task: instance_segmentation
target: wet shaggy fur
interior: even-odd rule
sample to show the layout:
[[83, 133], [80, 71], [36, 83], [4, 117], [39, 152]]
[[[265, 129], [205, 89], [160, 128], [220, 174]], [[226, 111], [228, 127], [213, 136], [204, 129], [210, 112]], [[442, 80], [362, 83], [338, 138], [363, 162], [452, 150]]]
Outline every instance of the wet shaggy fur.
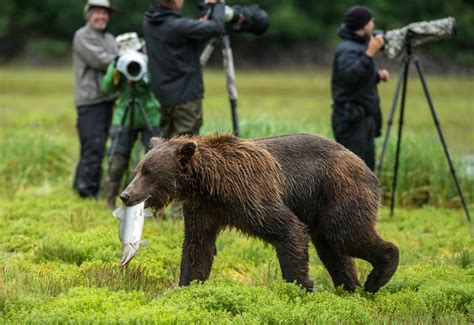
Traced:
[[342, 285], [346, 290], [353, 291], [359, 286], [353, 258], [360, 258], [372, 263], [373, 269], [365, 283], [365, 291], [375, 292], [390, 280], [398, 265], [399, 253], [395, 245], [381, 239], [375, 229], [379, 200], [377, 179], [363, 161], [342, 146], [328, 139], [313, 135], [298, 134], [251, 140], [244, 140], [228, 135], [221, 135], [197, 137], [178, 137], [167, 141], [157, 138], [152, 139], [152, 148], [137, 167], [137, 175], [120, 197], [128, 207], [146, 199], [148, 204], [158, 209], [175, 200], [183, 202], [185, 228], [180, 280], [180, 285], [186, 285], [195, 280], [208, 280], [216, 249], [215, 242], [220, 231], [226, 227], [234, 227], [248, 234], [262, 239], [275, 247], [284, 280], [291, 282], [295, 281], [311, 291], [314, 283], [308, 278], [308, 241], [312, 242], [329, 273], [336, 287]]

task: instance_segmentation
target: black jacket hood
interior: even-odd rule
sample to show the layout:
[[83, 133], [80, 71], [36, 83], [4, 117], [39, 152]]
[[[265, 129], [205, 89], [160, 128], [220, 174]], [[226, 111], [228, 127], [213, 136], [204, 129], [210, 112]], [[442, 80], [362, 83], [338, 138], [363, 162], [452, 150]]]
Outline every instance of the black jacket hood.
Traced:
[[171, 17], [181, 18], [182, 17], [181, 12], [161, 6], [153, 5], [149, 8], [149, 10], [145, 12], [145, 19], [151, 24], [158, 25], [162, 23]]
[[355, 41], [355, 42], [364, 44], [368, 43], [368, 37], [364, 36], [360, 36], [354, 33], [350, 30], [347, 28], [345, 24], [341, 24], [341, 25], [338, 30], [337, 34], [341, 39]]

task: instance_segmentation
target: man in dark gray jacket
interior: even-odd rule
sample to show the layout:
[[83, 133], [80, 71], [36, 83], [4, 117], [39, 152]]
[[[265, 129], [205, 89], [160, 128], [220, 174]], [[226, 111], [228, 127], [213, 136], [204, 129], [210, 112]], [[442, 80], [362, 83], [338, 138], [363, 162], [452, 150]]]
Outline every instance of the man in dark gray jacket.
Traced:
[[200, 55], [207, 41], [224, 33], [224, 4], [217, 0], [206, 0], [205, 3], [210, 3], [213, 11], [209, 19], [193, 20], [182, 18], [181, 11], [184, 0], [157, 0], [156, 5], [152, 6], [145, 14], [144, 33], [149, 61], [153, 92], [161, 104], [160, 110], [161, 114], [160, 127], [166, 137], [184, 134], [197, 134], [202, 124], [202, 100], [204, 93], [202, 70], [200, 62]]
[[372, 37], [374, 22], [371, 11], [365, 6], [354, 6], [346, 12], [343, 23], [338, 33], [342, 41], [337, 47], [333, 63], [332, 80], [332, 94], [333, 102], [332, 125], [336, 140], [350, 150], [358, 155], [366, 162], [367, 166], [373, 170], [375, 165], [375, 148], [374, 141], [375, 137], [380, 136], [382, 120], [377, 85], [379, 81], [388, 81], [389, 74], [386, 69], [378, 70], [373, 58], [383, 47], [384, 41], [382, 36]]
[[104, 156], [108, 130], [110, 126], [114, 101], [117, 96], [103, 93], [101, 89], [101, 82], [108, 66], [118, 54], [115, 38], [111, 34], [106, 32], [107, 26], [112, 9], [108, 0], [89, 0], [85, 7], [84, 11], [87, 21], [86, 25], [81, 28], [75, 33], [73, 43], [74, 98], [78, 113], [77, 126], [81, 144], [80, 159], [76, 169], [73, 188], [82, 197], [97, 198], [99, 193], [102, 161]]

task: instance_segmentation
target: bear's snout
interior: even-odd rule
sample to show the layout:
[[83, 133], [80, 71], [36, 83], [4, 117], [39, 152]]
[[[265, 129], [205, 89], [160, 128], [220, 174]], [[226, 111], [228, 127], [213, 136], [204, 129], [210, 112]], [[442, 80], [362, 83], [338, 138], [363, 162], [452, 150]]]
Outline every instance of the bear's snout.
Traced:
[[119, 195], [121, 196], [119, 196], [122, 201], [126, 206], [127, 204], [127, 203], [130, 198], [129, 192], [128, 194], [126, 191], [123, 192]]

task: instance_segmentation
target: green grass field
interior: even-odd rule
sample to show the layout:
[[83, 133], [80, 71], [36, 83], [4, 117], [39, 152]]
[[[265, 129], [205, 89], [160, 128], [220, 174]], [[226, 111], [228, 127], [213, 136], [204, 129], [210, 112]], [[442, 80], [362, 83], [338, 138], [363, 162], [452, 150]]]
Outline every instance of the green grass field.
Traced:
[[[382, 208], [378, 228], [383, 237], [395, 243], [401, 250], [400, 267], [392, 280], [375, 295], [358, 292], [349, 294], [334, 288], [314, 249], [310, 248], [310, 276], [315, 282], [316, 293], [307, 294], [295, 285], [282, 282], [276, 255], [272, 247], [233, 231], [225, 231], [217, 240], [218, 254], [208, 283], [177, 289], [182, 238], [182, 220], [174, 218], [154, 218], [146, 220], [144, 236], [152, 246], [142, 250], [124, 272], [118, 268], [121, 247], [117, 234], [118, 222], [105, 207], [103, 199], [97, 202], [80, 200], [71, 191], [72, 175], [78, 152], [70, 69], [37, 69], [8, 67], [0, 69], [0, 258], [0, 323], [181, 322], [247, 323], [344, 322], [474, 323], [474, 232], [459, 207], [459, 202], [418, 80], [410, 79], [396, 216], [390, 217], [386, 208]], [[296, 132], [311, 132], [331, 136], [329, 125], [330, 105], [329, 74], [325, 71], [285, 72], [239, 72], [237, 82], [240, 97], [239, 112], [243, 137], [251, 137]], [[474, 78], [427, 76], [434, 102], [466, 196], [473, 215], [474, 180], [461, 159], [463, 155], [474, 154]], [[203, 132], [228, 131], [231, 126], [224, 76], [220, 71], [206, 72], [205, 126]], [[384, 195], [389, 194], [395, 132], [393, 132], [382, 182]], [[387, 116], [396, 80], [380, 86], [384, 112]], [[364, 281], [370, 270], [370, 264], [357, 260], [360, 279]]]

